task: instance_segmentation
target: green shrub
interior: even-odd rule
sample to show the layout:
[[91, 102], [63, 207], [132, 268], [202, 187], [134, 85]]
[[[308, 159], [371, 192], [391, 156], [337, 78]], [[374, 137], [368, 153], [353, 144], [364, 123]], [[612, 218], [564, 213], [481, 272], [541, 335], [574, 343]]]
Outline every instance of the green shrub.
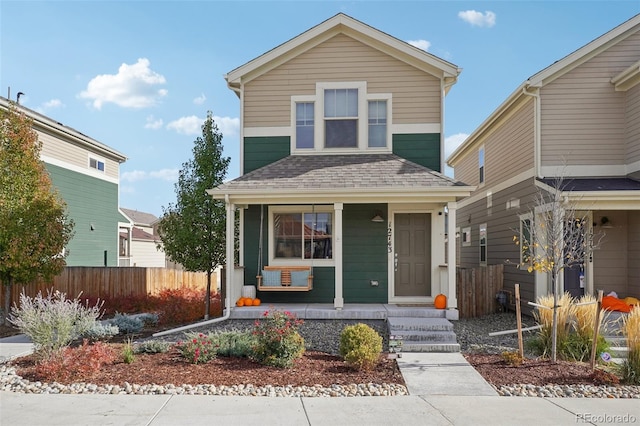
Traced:
[[113, 319], [109, 320], [109, 323], [118, 327], [120, 334], [132, 334], [139, 333], [144, 328], [145, 324], [143, 320], [139, 316], [135, 316], [124, 314], [116, 313]]
[[96, 321], [88, 331], [84, 333], [82, 337], [89, 339], [91, 341], [106, 341], [119, 334], [119, 329], [117, 325]]
[[210, 337], [202, 333], [188, 333], [187, 338], [183, 341], [178, 342], [175, 346], [182, 356], [189, 362], [195, 364], [202, 363], [206, 363], [216, 358], [217, 354], [217, 347]]
[[95, 306], [90, 307], [87, 303], [82, 303], [79, 298], [67, 299], [65, 294], [58, 291], [53, 292], [49, 291], [47, 297], [43, 297], [40, 292], [33, 298], [26, 296], [23, 292], [20, 296], [20, 307], [14, 306], [11, 311], [9, 321], [17, 327], [21, 332], [31, 338], [38, 355], [45, 359], [50, 358], [61, 351], [72, 342], [87, 333], [95, 324], [100, 315], [101, 304], [97, 301]]
[[361, 323], [345, 327], [341, 333], [339, 353], [345, 360], [350, 365], [358, 369], [371, 369], [377, 364], [382, 350], [382, 337], [372, 328], [365, 324]]
[[228, 331], [209, 334], [209, 336], [217, 348], [217, 352], [218, 356], [231, 357], [237, 357], [241, 358], [248, 357], [252, 355], [256, 340], [250, 331]]
[[298, 329], [303, 322], [302, 320], [296, 318], [295, 315], [287, 311], [283, 312], [277, 311], [265, 311], [262, 319], [256, 321], [254, 327], [253, 334], [256, 340], [253, 349], [252, 358], [261, 364], [283, 368], [288, 368], [293, 366], [295, 359], [301, 358], [305, 350], [304, 338], [299, 334]]
[[134, 345], [134, 353], [139, 354], [145, 353], [149, 354], [162, 353], [168, 352], [172, 344], [168, 342], [160, 340], [148, 340]]

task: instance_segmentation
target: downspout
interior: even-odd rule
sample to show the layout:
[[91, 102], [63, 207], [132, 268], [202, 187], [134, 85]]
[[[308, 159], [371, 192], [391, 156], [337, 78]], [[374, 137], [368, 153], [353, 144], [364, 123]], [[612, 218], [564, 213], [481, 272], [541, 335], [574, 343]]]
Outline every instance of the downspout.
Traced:
[[536, 92], [529, 92], [528, 89], [532, 87], [528, 85], [524, 85], [522, 89], [523, 95], [534, 97], [534, 165], [536, 177], [542, 178], [541, 167], [541, 119], [540, 114], [541, 110], [539, 88], [533, 88]]
[[[233, 207], [230, 203], [228, 194], [225, 194], [225, 204], [227, 212], [227, 264], [225, 286], [226, 288], [225, 307], [223, 316], [216, 318], [179, 327], [173, 329], [167, 330], [153, 334], [153, 337], [159, 337], [171, 334], [188, 330], [194, 328], [200, 327], [227, 320], [231, 314], [231, 304], [230, 287], [232, 274], [229, 265], [233, 268], [234, 257], [233, 254], [234, 222]], [[229, 243], [229, 237], [231, 234], [231, 243]], [[231, 250], [231, 257], [229, 257], [229, 253]], [[229, 233], [229, 229], [231, 229], [231, 233]]]

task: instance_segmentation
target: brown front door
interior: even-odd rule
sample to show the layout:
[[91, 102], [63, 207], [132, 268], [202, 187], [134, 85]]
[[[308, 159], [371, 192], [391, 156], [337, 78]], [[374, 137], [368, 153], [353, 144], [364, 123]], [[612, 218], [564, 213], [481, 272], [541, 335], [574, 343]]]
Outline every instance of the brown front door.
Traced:
[[394, 243], [395, 248], [394, 259], [394, 292], [396, 297], [420, 297], [431, 296], [431, 215], [427, 213], [400, 213], [394, 215], [395, 238]]

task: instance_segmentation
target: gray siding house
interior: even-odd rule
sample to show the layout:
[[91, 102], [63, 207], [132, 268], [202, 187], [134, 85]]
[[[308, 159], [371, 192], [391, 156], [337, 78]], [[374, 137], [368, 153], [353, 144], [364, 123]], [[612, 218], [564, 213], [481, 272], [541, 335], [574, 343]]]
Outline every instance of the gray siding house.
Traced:
[[[563, 196], [574, 203], [576, 210], [589, 218], [587, 232], [606, 234], [600, 246], [589, 260], [576, 269], [566, 269], [559, 281], [560, 290], [576, 295], [615, 291], [620, 297], [640, 295], [640, 16], [639, 14], [527, 79], [489, 116], [447, 160], [454, 169], [455, 178], [477, 187], [470, 196], [458, 204], [457, 214], [459, 265], [465, 268], [510, 262], [517, 265], [520, 261], [521, 250], [513, 242], [514, 234], [521, 240], [527, 236], [517, 235], [524, 221], [537, 221], [529, 214], [536, 193], [550, 189], [550, 182], [559, 177], [564, 178]], [[524, 267], [505, 266], [505, 287], [511, 290], [519, 282], [524, 303], [551, 292], [548, 274], [530, 273]]]

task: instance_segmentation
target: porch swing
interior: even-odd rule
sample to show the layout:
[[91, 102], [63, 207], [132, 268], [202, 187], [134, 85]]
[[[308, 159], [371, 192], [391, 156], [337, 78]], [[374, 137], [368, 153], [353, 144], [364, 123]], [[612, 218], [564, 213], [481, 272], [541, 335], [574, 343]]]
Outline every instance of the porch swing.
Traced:
[[[264, 205], [261, 205], [260, 225], [258, 251], [258, 274], [256, 277], [258, 291], [310, 291], [313, 287], [313, 257], [314, 229], [311, 230], [311, 266], [278, 266], [262, 265], [263, 241]], [[304, 232], [304, 219], [303, 221], [303, 234]], [[314, 206], [311, 210], [314, 211]]]

